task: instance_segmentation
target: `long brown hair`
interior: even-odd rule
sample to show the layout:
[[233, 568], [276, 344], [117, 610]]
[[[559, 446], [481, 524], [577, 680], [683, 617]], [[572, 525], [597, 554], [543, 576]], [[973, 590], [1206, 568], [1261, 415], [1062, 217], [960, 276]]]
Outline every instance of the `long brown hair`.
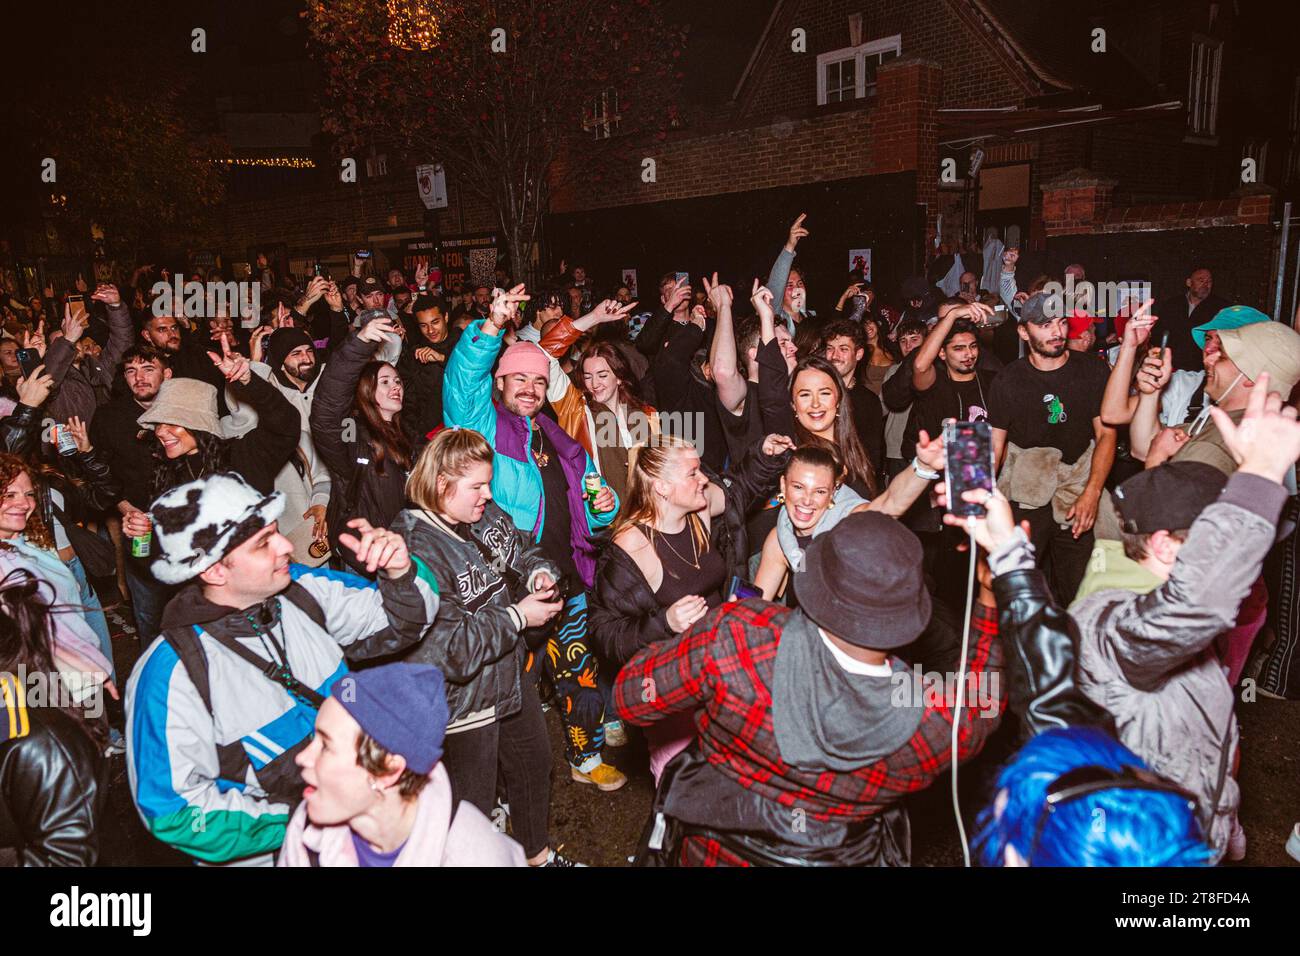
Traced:
[[[52, 606], [52, 596], [42, 592], [42, 581], [23, 568], [14, 568], [0, 580], [0, 673], [21, 681], [20, 674], [39, 674], [62, 681], [54, 661], [52, 642], [53, 629], [51, 615], [55, 613], [77, 613], [74, 609], [64, 608], [56, 611]], [[70, 717], [99, 745], [106, 744], [108, 737], [106, 717], [92, 718], [81, 704], [62, 702], [71, 699], [71, 694], [49, 694], [45, 703], [58, 708]]]
[[31, 481], [36, 492], [38, 504], [28, 519], [23, 535], [30, 543], [47, 550], [54, 550], [55, 544], [52, 532], [45, 520], [44, 510], [43, 477], [43, 468], [31, 465], [18, 455], [7, 453], [0, 453], [0, 493], [3, 493], [20, 474], [26, 473]]
[[378, 473], [383, 474], [385, 458], [390, 458], [404, 470], [408, 470], [412, 463], [413, 449], [401, 426], [401, 412], [395, 414], [391, 421], [385, 421], [379, 411], [375, 402], [378, 376], [384, 368], [396, 369], [391, 363], [375, 360], [367, 363], [363, 368], [356, 387], [355, 398], [356, 408], [368, 430], [373, 451], [373, 462]]
[[605, 360], [618, 382], [618, 401], [632, 409], [641, 408], [642, 402], [636, 393], [636, 389], [629, 366], [619, 349], [608, 342], [593, 342], [584, 349], [579, 357], [574, 375], [578, 387], [586, 400], [591, 404], [594, 400], [585, 383], [585, 363], [588, 359], [600, 358]]
[[795, 414], [795, 440], [799, 445], [827, 446], [844, 465], [846, 481], [862, 483], [873, 498], [879, 492], [874, 465], [857, 435], [847, 390], [839, 373], [829, 362], [818, 356], [809, 356], [799, 361], [790, 377], [790, 399], [793, 406], [798, 376], [805, 370], [814, 370], [827, 375], [834, 383], [837, 394], [837, 406], [833, 442], [816, 435], [806, 429]]

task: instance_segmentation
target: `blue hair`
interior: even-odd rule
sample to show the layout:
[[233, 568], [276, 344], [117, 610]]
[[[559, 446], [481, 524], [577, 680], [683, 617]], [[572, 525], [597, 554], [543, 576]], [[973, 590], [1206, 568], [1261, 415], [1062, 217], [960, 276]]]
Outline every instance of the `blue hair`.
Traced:
[[1033, 866], [1157, 867], [1209, 865], [1212, 854], [1192, 809], [1178, 794], [1119, 788], [1103, 790], [1059, 804], [1054, 811], [1046, 815], [1038, 845], [1034, 850], [1035, 832], [1046, 805], [1047, 790], [1055, 780], [1067, 772], [1086, 766], [1100, 766], [1120, 772], [1125, 766], [1146, 769], [1146, 764], [1127, 748], [1103, 732], [1089, 726], [1050, 730], [1030, 740], [999, 773], [996, 792], [1007, 796], [1000, 815], [992, 804], [981, 813], [974, 844], [983, 866], [1003, 866], [1008, 844]]

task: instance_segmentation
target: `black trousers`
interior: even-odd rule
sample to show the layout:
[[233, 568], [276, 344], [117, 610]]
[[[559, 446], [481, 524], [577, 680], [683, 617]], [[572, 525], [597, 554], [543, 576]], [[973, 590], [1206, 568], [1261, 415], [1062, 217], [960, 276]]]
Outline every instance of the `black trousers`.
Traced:
[[1043, 569], [1051, 589], [1058, 603], [1067, 607], [1074, 599], [1086, 571], [1094, 545], [1094, 535], [1092, 529], [1075, 540], [1070, 526], [1061, 527], [1055, 520], [1051, 504], [1035, 509], [1028, 509], [1013, 503], [1014, 516], [1017, 522], [1027, 520], [1030, 524], [1030, 537], [1035, 549], [1039, 568]]
[[523, 675], [521, 682], [522, 704], [520, 711], [486, 726], [445, 736], [443, 760], [457, 796], [471, 803], [496, 823], [495, 810], [498, 775], [503, 779], [510, 815], [512, 835], [522, 846], [527, 857], [531, 859], [549, 845], [548, 827], [550, 803], [551, 749], [545, 721], [534, 681]]

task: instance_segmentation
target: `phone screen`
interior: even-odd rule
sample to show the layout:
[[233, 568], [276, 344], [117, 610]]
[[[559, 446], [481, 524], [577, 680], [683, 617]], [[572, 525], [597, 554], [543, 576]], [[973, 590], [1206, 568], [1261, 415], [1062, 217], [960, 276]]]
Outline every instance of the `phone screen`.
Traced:
[[964, 501], [962, 497], [963, 492], [977, 489], [992, 490], [994, 486], [994, 468], [990, 425], [986, 422], [948, 422], [945, 426], [945, 446], [946, 456], [945, 477], [949, 513], [964, 516], [970, 515], [983, 516], [986, 512], [982, 505]]
[[689, 274], [685, 272], [678, 272], [674, 274], [677, 282], [680, 282], [684, 280], [689, 281]]
[[29, 377], [35, 369], [42, 364], [42, 359], [40, 354], [35, 348], [21, 348], [17, 350], [16, 356], [25, 377]]

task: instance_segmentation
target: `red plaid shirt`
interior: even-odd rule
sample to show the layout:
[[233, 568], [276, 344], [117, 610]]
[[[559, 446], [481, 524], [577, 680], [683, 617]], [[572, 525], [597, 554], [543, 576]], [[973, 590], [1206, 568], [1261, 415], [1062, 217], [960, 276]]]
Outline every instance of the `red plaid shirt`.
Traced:
[[[770, 685], [781, 634], [790, 609], [753, 599], [719, 606], [676, 641], [647, 646], [620, 671], [614, 689], [614, 706], [620, 719], [644, 726], [678, 712], [694, 711], [702, 755], [728, 778], [786, 807], [803, 809], [813, 819], [863, 819], [882, 811], [906, 795], [923, 789], [949, 766], [953, 711], [941, 693], [939, 706], [927, 706], [915, 734], [893, 754], [852, 772], [810, 772], [787, 766], [780, 757], [773, 726]], [[976, 604], [967, 669], [974, 675], [999, 671], [1002, 653], [995, 612]], [[959, 719], [958, 754], [963, 761], [976, 754], [999, 723], [1006, 696], [1000, 693], [995, 713], [982, 716], [968, 694]]]

